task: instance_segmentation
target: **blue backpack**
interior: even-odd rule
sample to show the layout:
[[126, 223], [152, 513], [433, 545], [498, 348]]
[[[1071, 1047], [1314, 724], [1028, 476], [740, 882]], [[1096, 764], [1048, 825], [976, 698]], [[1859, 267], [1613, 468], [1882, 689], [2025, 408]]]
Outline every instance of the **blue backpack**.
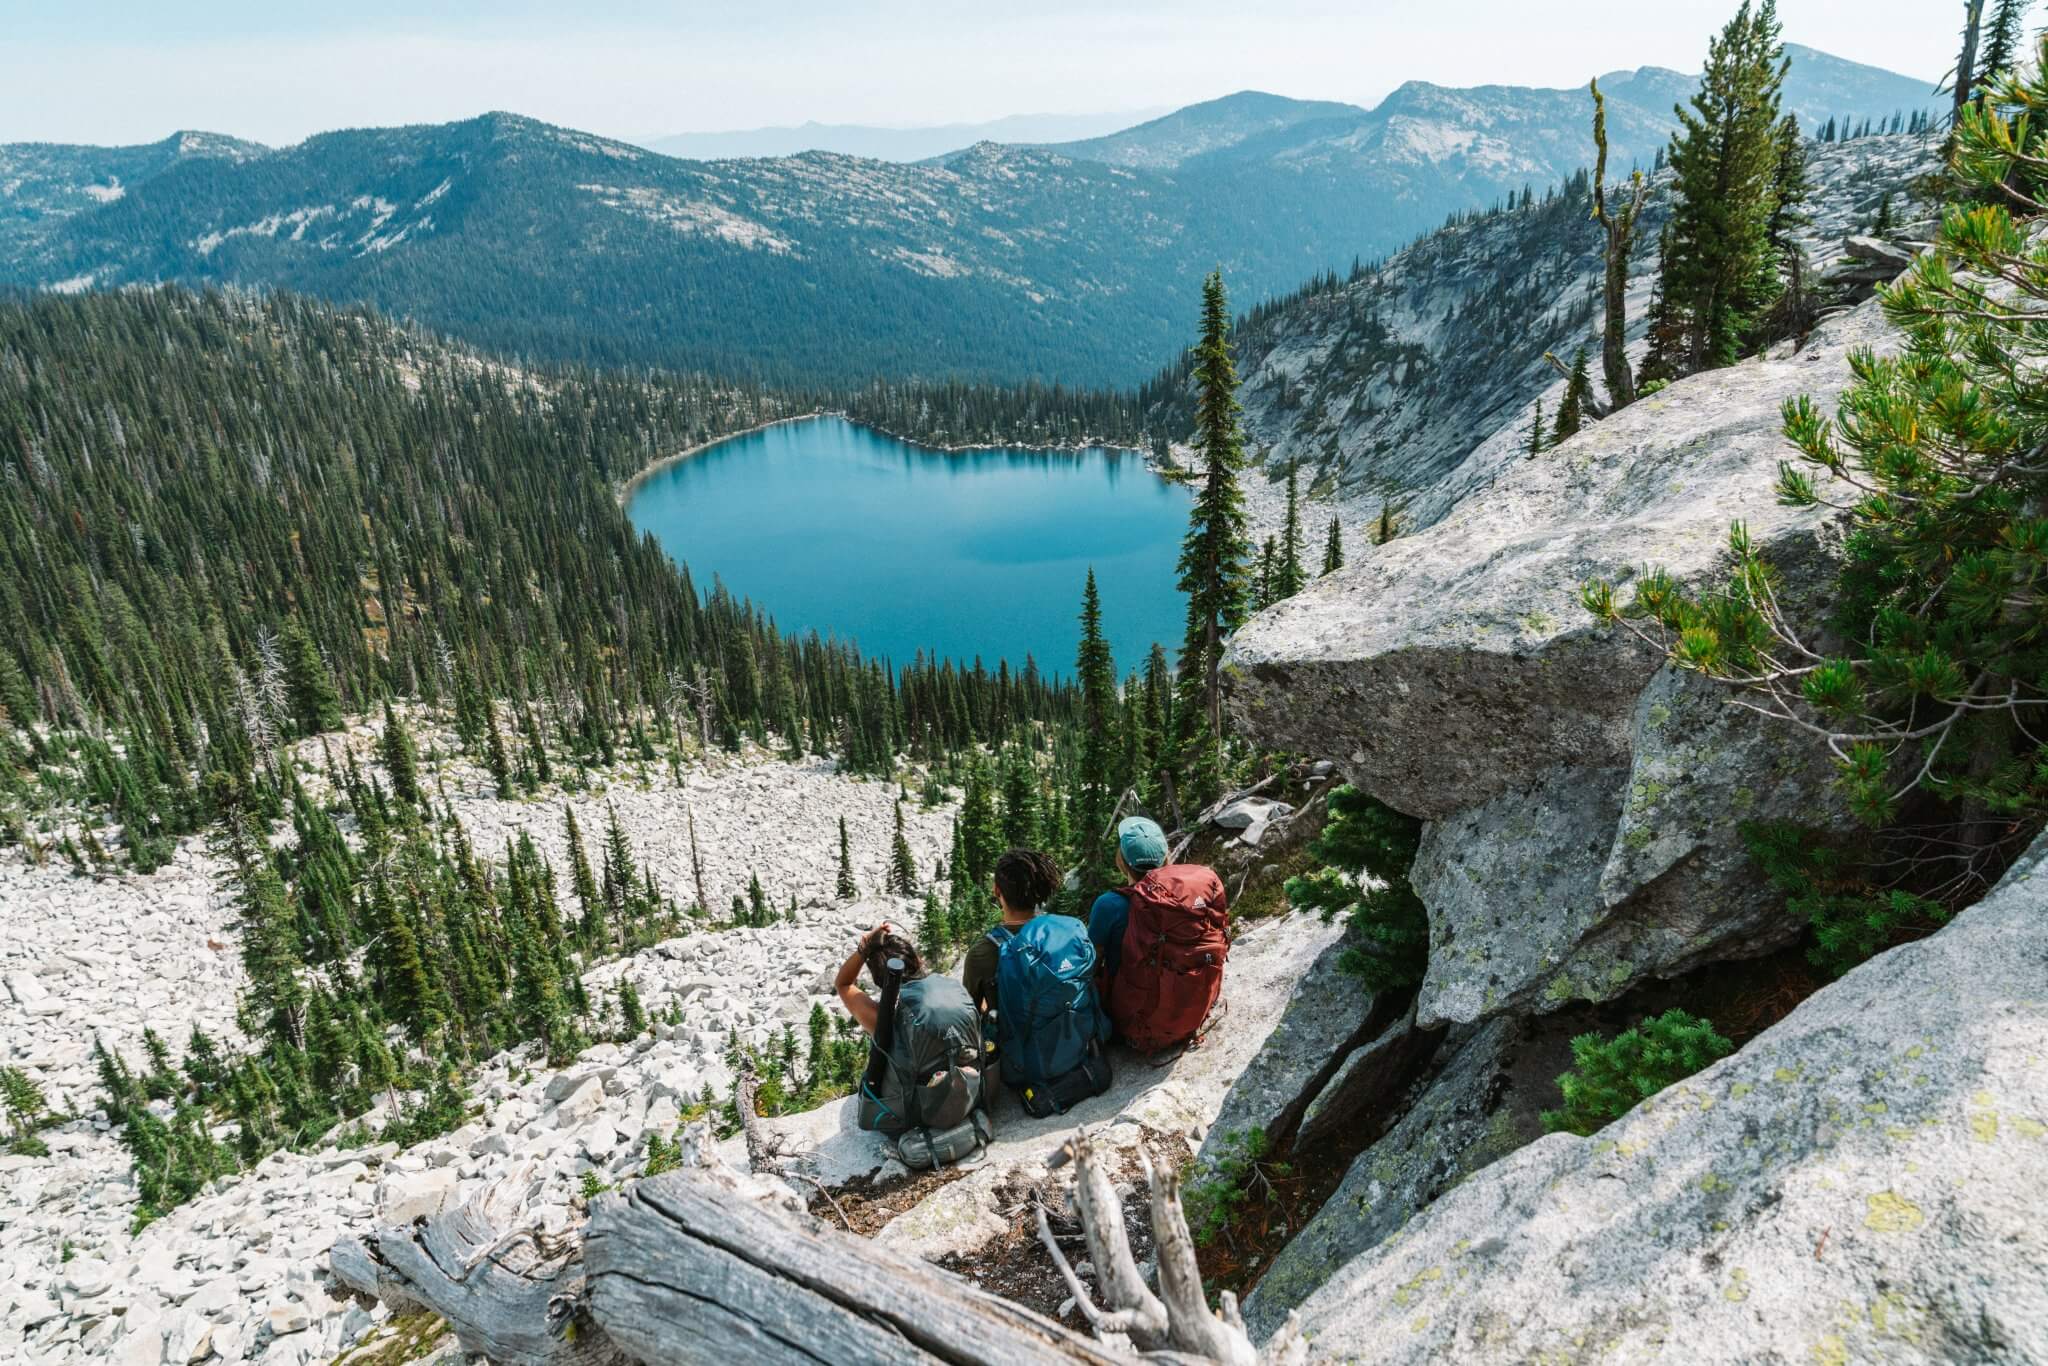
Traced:
[[998, 949], [996, 1019], [1002, 1080], [1021, 1090], [1045, 1088], [1091, 1066], [1104, 1067], [1099, 1041], [1108, 1036], [1108, 1019], [1100, 1007], [1094, 985], [1096, 953], [1083, 923], [1070, 916], [1042, 913], [1013, 932], [999, 925], [987, 934]]

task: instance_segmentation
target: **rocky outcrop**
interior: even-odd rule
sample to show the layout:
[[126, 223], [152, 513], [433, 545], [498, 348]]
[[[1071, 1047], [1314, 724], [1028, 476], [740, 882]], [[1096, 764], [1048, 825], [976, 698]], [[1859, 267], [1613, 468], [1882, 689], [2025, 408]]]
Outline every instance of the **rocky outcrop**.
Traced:
[[1242, 1143], [1251, 1132], [1260, 1131], [1274, 1144], [1286, 1143], [1306, 1108], [1352, 1051], [1371, 1040], [1385, 1025], [1395, 1003], [1375, 997], [1338, 966], [1348, 942], [1341, 936], [1330, 943], [1295, 984], [1281, 1014], [1255, 1056], [1230, 1087], [1202, 1145], [1198, 1160], [1203, 1167], [1212, 1167], [1223, 1153]]
[[[1339, 1185], [1308, 1224], [1280, 1252], [1243, 1305], [1255, 1336], [1271, 1332], [1310, 1294], [1355, 1257], [1379, 1245], [1444, 1192], [1541, 1135], [1540, 1111], [1556, 1101], [1555, 1077], [1570, 1064], [1570, 1037], [1590, 1023], [1569, 1013], [1564, 1016], [1497, 1018], [1484, 1025], [1394, 1032], [1358, 1057], [1362, 1063], [1407, 1063], [1409, 1077], [1418, 1063], [1430, 1064], [1407, 1097], [1381, 1094], [1368, 1112], [1355, 1115], [1354, 1124], [1396, 1113], [1398, 1119], [1350, 1163]], [[1298, 1158], [1313, 1139], [1337, 1138], [1321, 1125], [1296, 1144]]]
[[1847, 382], [1850, 349], [1896, 345], [1874, 303], [1829, 322], [1802, 351], [1687, 378], [1539, 455], [1503, 457], [1490, 482], [1429, 527], [1390, 542], [1251, 621], [1234, 639], [1229, 665], [1231, 711], [1245, 731], [1272, 748], [1335, 756], [1350, 780], [1390, 805], [1431, 822], [1412, 876], [1431, 916], [1432, 955], [1417, 1014], [1423, 1026], [1618, 996], [1641, 981], [1723, 955], [1766, 951], [1794, 932], [1745, 863], [1739, 819], [1796, 813], [1811, 824], [1830, 820], [1823, 758], [1749, 713], [1731, 712], [1717, 687], [1669, 673], [1656, 647], [1599, 623], [1578, 601], [1586, 579], [1629, 580], [1653, 564], [1696, 586], [1725, 573], [1727, 525], [1742, 520], [1778, 572], [1793, 611], [1812, 611], [1833, 581], [1838, 530], [1826, 511], [1779, 507], [1771, 487], [1785, 451], [1779, 405], [1802, 393], [1829, 407]]
[[1370, 1253], [1351, 1260], [1303, 1303], [1317, 1359], [1436, 1362], [1526, 1360], [2028, 1361], [2048, 1358], [2048, 1241], [2039, 1206], [2048, 1176], [2048, 840], [2040, 841], [1990, 897], [1933, 937], [1882, 954], [1814, 995], [1735, 1055], [1656, 1096], [1590, 1139], [1553, 1134], [1469, 1177]]

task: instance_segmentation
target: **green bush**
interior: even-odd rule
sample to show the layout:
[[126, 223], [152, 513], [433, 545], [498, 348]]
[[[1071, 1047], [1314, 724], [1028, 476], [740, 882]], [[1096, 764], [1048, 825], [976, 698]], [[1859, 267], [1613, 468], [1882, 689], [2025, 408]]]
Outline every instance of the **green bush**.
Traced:
[[[1322, 866], [1315, 871], [1288, 880], [1285, 891], [1292, 906], [1319, 911], [1325, 920], [1345, 913], [1352, 944], [1340, 961], [1340, 968], [1358, 977], [1374, 994], [1408, 989], [1420, 983], [1428, 958], [1428, 925], [1423, 905], [1408, 879], [1420, 838], [1421, 822], [1395, 811], [1348, 784], [1330, 791], [1326, 824], [1308, 851]], [[1380, 885], [1366, 887], [1366, 878]]]
[[1789, 823], [1748, 823], [1741, 829], [1745, 845], [1763, 873], [1786, 895], [1788, 910], [1808, 923], [1813, 941], [1808, 951], [1809, 961], [1831, 976], [1836, 976], [1904, 938], [1936, 928], [1950, 916], [1944, 905], [1899, 888], [1877, 885], [1867, 878], [1874, 861], [1862, 851], [1841, 846], [1816, 833]]
[[1564, 1102], [1563, 1109], [1542, 1112], [1545, 1129], [1588, 1136], [1671, 1084], [1698, 1071], [1733, 1051], [1733, 1043], [1713, 1030], [1711, 1023], [1674, 1008], [1610, 1039], [1591, 1033], [1573, 1039], [1574, 1068], [1557, 1078]]
[[1262, 1202], [1272, 1196], [1271, 1179], [1289, 1175], [1291, 1168], [1285, 1163], [1271, 1160], [1271, 1143], [1262, 1127], [1233, 1132], [1227, 1135], [1211, 1176], [1186, 1188], [1182, 1206], [1195, 1242], [1206, 1246], [1230, 1228], [1247, 1202]]

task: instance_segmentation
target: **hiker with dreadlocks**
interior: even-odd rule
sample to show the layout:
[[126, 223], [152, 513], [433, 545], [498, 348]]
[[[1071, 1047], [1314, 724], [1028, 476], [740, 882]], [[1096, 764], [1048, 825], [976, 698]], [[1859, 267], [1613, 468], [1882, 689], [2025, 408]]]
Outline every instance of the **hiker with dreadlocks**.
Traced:
[[963, 964], [963, 981], [978, 1005], [993, 1016], [993, 1030], [985, 1016], [984, 1037], [993, 1031], [1001, 1080], [1017, 1093], [1027, 1113], [1037, 1118], [1061, 1112], [1107, 1089], [1112, 1079], [1107, 1052], [1108, 1022], [1095, 992], [1096, 954], [1085, 926], [1076, 918], [1040, 910], [1061, 886], [1061, 872], [1044, 853], [1014, 848], [996, 860], [991, 890], [1001, 921], [969, 950]]
[[[991, 1138], [982, 1073], [982, 1042], [979, 1014], [961, 982], [929, 974], [915, 945], [898, 927], [885, 921], [864, 932], [840, 966], [834, 980], [835, 994], [872, 1041], [857, 1100], [859, 1126], [894, 1138], [898, 1157], [914, 1170], [942, 1166], [968, 1156]], [[881, 995], [878, 1000], [858, 984], [863, 968]]]

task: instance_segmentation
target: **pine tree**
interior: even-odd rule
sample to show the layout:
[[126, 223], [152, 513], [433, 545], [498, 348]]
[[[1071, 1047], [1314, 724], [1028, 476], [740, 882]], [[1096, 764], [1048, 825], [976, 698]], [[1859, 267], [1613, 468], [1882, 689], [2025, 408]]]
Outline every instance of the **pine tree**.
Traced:
[[1881, 198], [1878, 210], [1871, 229], [1871, 235], [1879, 237], [1888, 237], [1896, 231], [1893, 214], [1893, 194], [1887, 190]]
[[959, 860], [954, 863], [955, 887], [963, 887], [966, 903], [979, 908], [991, 882], [995, 861], [1004, 850], [1001, 819], [997, 811], [993, 779], [986, 760], [977, 754], [970, 763], [960, 815], [961, 849]]
[[1027, 750], [1021, 745], [1014, 745], [1006, 752], [1002, 772], [1002, 808], [1001, 839], [1008, 848], [1038, 849], [1043, 843], [1043, 808], [1038, 771]]
[[894, 830], [892, 840], [891, 859], [885, 883], [886, 889], [892, 893], [905, 896], [915, 895], [918, 890], [918, 874], [905, 829], [902, 801], [900, 797], [894, 806]]
[[341, 702], [332, 677], [313, 640], [295, 614], [286, 621], [281, 637], [286, 695], [292, 716], [301, 734], [313, 734], [339, 729], [343, 722]]
[[600, 874], [600, 883], [617, 942], [624, 944], [634, 890], [638, 874], [629, 839], [620, 822], [614, 804], [607, 802], [608, 816]]
[[2023, 21], [2034, 0], [1998, 0], [1981, 56], [1974, 73], [1974, 84], [1981, 102], [1985, 92], [2007, 73], [2022, 56], [2024, 43]]
[[1276, 542], [1274, 537], [1268, 536], [1263, 540], [1251, 595], [1251, 606], [1256, 610], [1262, 610], [1275, 601], [1276, 562]]
[[936, 965], [942, 961], [948, 949], [950, 938], [950, 927], [948, 913], [939, 903], [936, 892], [929, 891], [925, 894], [919, 922], [918, 942], [921, 953], [930, 965]]
[[1221, 711], [1221, 665], [1225, 639], [1245, 618], [1249, 602], [1247, 521], [1237, 477], [1243, 463], [1236, 371], [1231, 343], [1228, 301], [1220, 272], [1214, 272], [1204, 281], [1201, 335], [1193, 354], [1197, 391], [1194, 445], [1203, 462], [1204, 484], [1194, 503], [1179, 563], [1179, 586], [1188, 598], [1187, 631], [1179, 661], [1181, 704], [1177, 754], [1196, 801], [1206, 801], [1220, 781], [1220, 751], [1224, 733]]
[[564, 804], [565, 834], [571, 871], [571, 887], [581, 913], [578, 934], [585, 944], [593, 945], [603, 939], [605, 921], [602, 901], [573, 807]]
[[1308, 850], [1321, 866], [1287, 881], [1285, 888], [1291, 906], [1318, 911], [1326, 920], [1340, 913], [1347, 917], [1349, 944], [1338, 965], [1375, 993], [1404, 990], [1420, 981], [1429, 957], [1427, 913], [1408, 876], [1420, 840], [1421, 824], [1347, 785], [1329, 792], [1327, 821]]
[[1273, 587], [1273, 599], [1277, 601], [1296, 595], [1305, 584], [1306, 576], [1302, 561], [1305, 545], [1298, 500], [1296, 467], [1290, 466], [1287, 481], [1286, 511]]
[[1375, 545], [1383, 546], [1400, 534], [1400, 515], [1391, 502], [1384, 502], [1375, 521], [1371, 537]]
[[1672, 139], [1670, 160], [1676, 174], [1677, 199], [1670, 219], [1671, 249], [1663, 259], [1663, 304], [1672, 321], [1683, 320], [1684, 348], [1678, 360], [1684, 373], [1730, 364], [1740, 357], [1776, 293], [1768, 231], [1776, 207], [1775, 192], [1781, 154], [1779, 119], [1780, 88], [1787, 68], [1773, 0], [1746, 1], [1711, 43], [1700, 89], [1678, 114], [1681, 126]]
[[1563, 441], [1581, 430], [1591, 386], [1586, 349], [1582, 344], [1575, 353], [1563, 396], [1560, 402], [1552, 434], [1552, 445]]
[[618, 1000], [621, 1017], [621, 1041], [630, 1042], [647, 1029], [646, 1015], [637, 989], [630, 975], [622, 974], [619, 981]]
[[511, 800], [516, 794], [508, 751], [497, 721], [496, 708], [487, 704], [485, 710], [487, 729], [487, 757], [489, 769], [493, 776], [497, 796], [502, 800]]
[[849, 839], [846, 821], [843, 815], [839, 818], [839, 847], [836, 893], [838, 900], [847, 901], [857, 899], [859, 893], [851, 862]]
[[1674, 1008], [1610, 1039], [1589, 1032], [1572, 1040], [1574, 1067], [1557, 1078], [1564, 1103], [1560, 1110], [1541, 1113], [1545, 1129], [1590, 1136], [1649, 1097], [1733, 1052], [1733, 1044], [1714, 1030], [1710, 1022]]
[[248, 982], [246, 997], [250, 1015], [278, 1042], [294, 1048], [302, 1046], [306, 992], [300, 974], [304, 966], [298, 941], [297, 917], [256, 813], [249, 809], [247, 792], [218, 772], [208, 781], [212, 806], [221, 813], [210, 843], [212, 853], [229, 866], [242, 960]]
[[1545, 448], [1545, 436], [1543, 422], [1543, 409], [1542, 400], [1538, 398], [1535, 404], [1531, 425], [1525, 443], [1525, 449], [1528, 454], [1538, 454]]
[[378, 977], [380, 1002], [386, 1016], [406, 1029], [415, 1040], [424, 1038], [439, 1024], [438, 997], [429, 979], [412, 922], [393, 895], [388, 880], [379, 874], [371, 885], [371, 920], [375, 933], [369, 957]]
[[1338, 516], [1333, 514], [1329, 522], [1322, 561], [1321, 574], [1327, 575], [1341, 569], [1345, 563], [1341, 525]]
[[6, 1065], [0, 1068], [0, 1108], [4, 1108], [10, 1129], [8, 1151], [25, 1156], [45, 1155], [48, 1151], [35, 1136], [47, 1115], [47, 1102], [41, 1087], [21, 1069]]
[[380, 744], [382, 761], [392, 784], [392, 794], [412, 807], [423, 804], [424, 797], [419, 785], [416, 750], [411, 735], [387, 700], [384, 706], [384, 727]]
[[1117, 800], [1115, 771], [1118, 747], [1115, 723], [1117, 705], [1115, 668], [1111, 650], [1102, 632], [1101, 611], [1094, 572], [1091, 568], [1086, 578], [1080, 620], [1082, 631], [1076, 659], [1076, 678], [1081, 690], [1080, 743], [1077, 808], [1074, 814], [1079, 836], [1075, 862], [1092, 868], [1105, 858], [1094, 846], [1102, 844], [1112, 808]]
[[1671, 221], [1668, 217], [1659, 233], [1658, 266], [1646, 315], [1646, 348], [1636, 373], [1636, 390], [1639, 395], [1652, 385], [1661, 386], [1678, 377], [1680, 359], [1683, 351], [1685, 319], [1668, 302], [1664, 284], [1673, 253]]

